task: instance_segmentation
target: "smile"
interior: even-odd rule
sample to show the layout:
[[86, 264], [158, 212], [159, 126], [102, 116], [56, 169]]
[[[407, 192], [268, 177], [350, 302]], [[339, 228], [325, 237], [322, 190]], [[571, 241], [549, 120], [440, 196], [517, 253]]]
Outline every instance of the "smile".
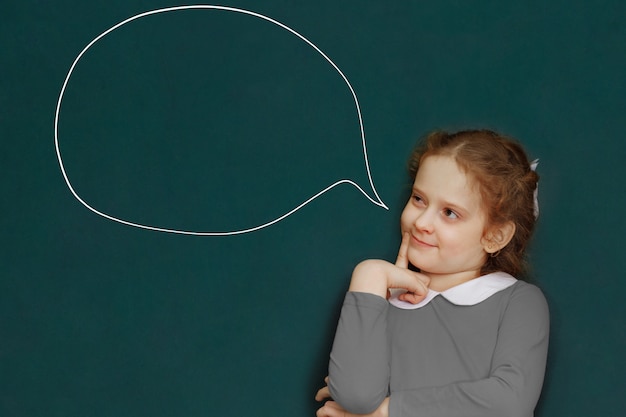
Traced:
[[413, 242], [419, 246], [424, 247], [432, 248], [436, 247], [436, 245], [430, 244], [419, 239], [413, 235], [411, 235], [411, 238], [412, 242]]

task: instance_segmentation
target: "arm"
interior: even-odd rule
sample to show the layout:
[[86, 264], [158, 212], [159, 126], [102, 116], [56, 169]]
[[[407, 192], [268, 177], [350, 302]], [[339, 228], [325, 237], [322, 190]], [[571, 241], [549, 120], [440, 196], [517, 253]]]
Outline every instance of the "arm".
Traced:
[[329, 390], [334, 400], [347, 410], [357, 414], [368, 414], [377, 409], [388, 395], [389, 379], [389, 351], [386, 321], [389, 306], [386, 297], [389, 288], [404, 288], [410, 292], [402, 295], [406, 301], [417, 303], [425, 297], [428, 291], [428, 280], [425, 276], [409, 270], [406, 255], [408, 247], [408, 233], [403, 238], [396, 264], [378, 260], [370, 260], [360, 263], [354, 270], [349, 290], [345, 298], [331, 354], [329, 369], [330, 382]]
[[531, 416], [541, 391], [546, 363], [549, 327], [549, 314], [547, 304], [541, 292], [534, 286], [524, 285], [514, 292], [501, 321], [498, 338], [493, 357], [490, 375], [485, 379], [454, 383], [439, 387], [431, 387], [392, 393], [389, 406], [389, 416], [394, 417], [448, 417]]
[[332, 398], [348, 411], [357, 414], [369, 414], [378, 407], [388, 394], [389, 380], [389, 351], [386, 321], [388, 302], [384, 298], [370, 294], [349, 292], [346, 295], [329, 362], [329, 390]]

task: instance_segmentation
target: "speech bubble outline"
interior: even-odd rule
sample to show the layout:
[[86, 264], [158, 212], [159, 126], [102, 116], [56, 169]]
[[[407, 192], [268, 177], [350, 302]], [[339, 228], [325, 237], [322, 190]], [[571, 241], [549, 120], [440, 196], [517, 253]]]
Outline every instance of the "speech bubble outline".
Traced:
[[[186, 5], [157, 9], [141, 13], [126, 19], [105, 31], [92, 40], [79, 54], [72, 64], [67, 74], [61, 89], [57, 103], [54, 126], [55, 148], [60, 168], [67, 186], [77, 200], [92, 212], [109, 220], [133, 227], [161, 232], [187, 235], [204, 236], [221, 236], [236, 235], [253, 232], [270, 226], [288, 217], [328, 191], [342, 184], [349, 184], [356, 188], [372, 203], [387, 210], [388, 208], [379, 196], [373, 182], [370, 170], [361, 111], [357, 96], [352, 86], [345, 75], [331, 59], [313, 43], [292, 28], [267, 16], [247, 10], [225, 6], [209, 5]], [[82, 57], [94, 44], [107, 35], [120, 27], [133, 21], [151, 15], [190, 9], [213, 9], [244, 14], [259, 18], [274, 24], [291, 33], [305, 42], [321, 55], [339, 73], [351, 92], [357, 112], [360, 130], [363, 153], [367, 174], [375, 199], [366, 192], [356, 183], [349, 179], [342, 179], [328, 186], [289, 211], [273, 220], [258, 226], [240, 230], [221, 232], [201, 232], [164, 228], [141, 224], [121, 219], [102, 212], [94, 208], [82, 199], [74, 189], [65, 170], [60, 150], [58, 130], [60, 110], [64, 93], [75, 67]]]

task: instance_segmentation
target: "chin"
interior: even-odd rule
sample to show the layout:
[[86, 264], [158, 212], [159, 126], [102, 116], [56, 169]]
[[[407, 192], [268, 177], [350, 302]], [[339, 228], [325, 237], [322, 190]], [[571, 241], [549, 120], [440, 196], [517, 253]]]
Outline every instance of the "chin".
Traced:
[[424, 273], [428, 273], [431, 268], [429, 268], [429, 265], [424, 263], [425, 262], [412, 262], [410, 259], [409, 262], [410, 269], [420, 272]]
[[435, 261], [429, 262], [424, 260], [424, 256], [421, 257], [422, 261], [420, 262], [413, 262], [409, 257], [409, 262], [412, 267], [416, 270], [424, 274], [439, 274], [445, 273], [449, 272], [444, 269], [446, 268], [441, 268], [441, 264]]
[[423, 271], [425, 270], [432, 269], [436, 265], [434, 260], [430, 260], [428, 255], [426, 255], [416, 250], [409, 249], [409, 253], [407, 255], [408, 260], [411, 265]]

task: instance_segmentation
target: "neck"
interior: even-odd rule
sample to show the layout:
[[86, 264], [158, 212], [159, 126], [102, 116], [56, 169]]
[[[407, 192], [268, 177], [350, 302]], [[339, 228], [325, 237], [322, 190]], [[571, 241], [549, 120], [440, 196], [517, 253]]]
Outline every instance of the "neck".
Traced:
[[466, 271], [450, 274], [444, 274], [432, 273], [423, 271], [422, 273], [430, 278], [429, 288], [435, 291], [441, 292], [476, 278], [481, 275], [479, 270], [475, 271]]

